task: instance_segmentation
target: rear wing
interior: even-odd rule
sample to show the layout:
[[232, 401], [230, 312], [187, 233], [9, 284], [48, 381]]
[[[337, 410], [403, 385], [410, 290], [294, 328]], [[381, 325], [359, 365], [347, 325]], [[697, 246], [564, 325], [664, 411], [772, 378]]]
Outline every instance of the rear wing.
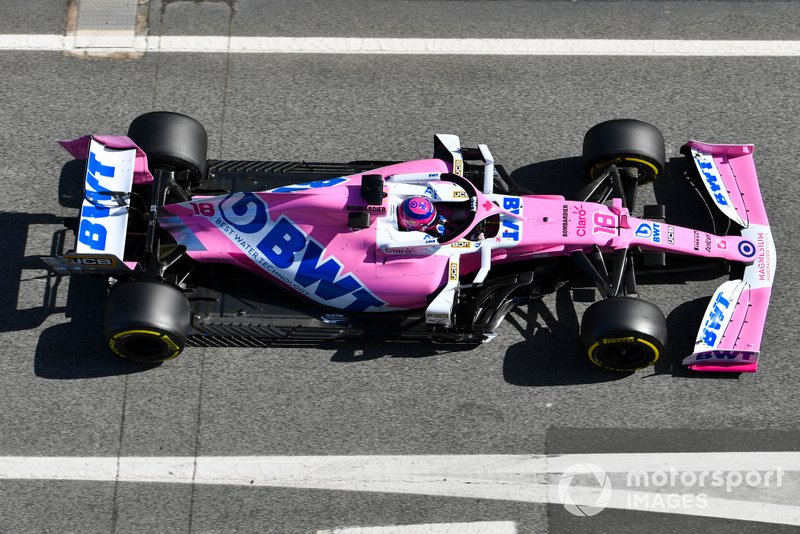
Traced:
[[61, 144], [76, 157], [85, 157], [87, 162], [84, 183], [84, 197], [81, 207], [74, 248], [62, 256], [42, 258], [51, 269], [60, 274], [79, 273], [100, 273], [129, 272], [132, 268], [123, 261], [127, 231], [131, 193], [137, 168], [141, 177], [142, 164], [146, 170], [146, 156], [129, 138], [105, 137], [87, 138]]
[[758, 361], [776, 267], [776, 250], [759, 187], [753, 156], [753, 145], [714, 145], [692, 141], [685, 147], [695, 164], [702, 180], [713, 201], [720, 211], [742, 227], [741, 234], [744, 239], [738, 245], [740, 254], [752, 260], [746, 264], [742, 279], [725, 282], [715, 292], [705, 312], [692, 355], [683, 360], [683, 364], [697, 371], [756, 372]]

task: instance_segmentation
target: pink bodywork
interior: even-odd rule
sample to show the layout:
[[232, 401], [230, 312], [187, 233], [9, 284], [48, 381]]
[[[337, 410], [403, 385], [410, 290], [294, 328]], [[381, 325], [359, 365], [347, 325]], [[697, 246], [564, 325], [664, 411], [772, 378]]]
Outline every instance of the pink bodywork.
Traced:
[[153, 181], [153, 177], [149, 170], [148, 166], [147, 157], [144, 151], [135, 144], [131, 139], [126, 136], [98, 135], [91, 136], [87, 135], [73, 140], [65, 140], [59, 141], [59, 144], [76, 159], [85, 159], [89, 151], [89, 145], [92, 138], [107, 147], [113, 149], [126, 149], [135, 148], [137, 151], [135, 160], [133, 182], [134, 184], [139, 185], [149, 184]]

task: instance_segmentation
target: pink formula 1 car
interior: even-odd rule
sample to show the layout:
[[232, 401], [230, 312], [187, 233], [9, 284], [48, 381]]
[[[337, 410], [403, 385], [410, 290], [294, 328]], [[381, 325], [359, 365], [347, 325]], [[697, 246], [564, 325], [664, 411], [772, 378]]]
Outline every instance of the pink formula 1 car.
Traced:
[[93, 136], [62, 143], [75, 158], [86, 159], [85, 192], [80, 217], [72, 222], [77, 236], [74, 250], [45, 260], [55, 272], [103, 275], [113, 281], [107, 302], [105, 333], [111, 351], [126, 358], [154, 362], [177, 356], [187, 343], [204, 346], [265, 345], [275, 340], [303, 342], [363, 337], [473, 343], [491, 340], [509, 310], [562, 286], [573, 272], [592, 282], [604, 297], [586, 309], [580, 330], [590, 361], [604, 368], [627, 371], [654, 364], [666, 343], [666, 320], [657, 306], [636, 297], [638, 266], [663, 265], [667, 254], [739, 266], [740, 277], [722, 284], [712, 297], [700, 325], [694, 352], [683, 363], [696, 371], [755, 372], [776, 264], [775, 248], [758, 185], [751, 145], [714, 145], [691, 141], [682, 148], [707, 204], [728, 222], [726, 232], [709, 233], [664, 222], [663, 206], [646, 206], [643, 219], [631, 215], [637, 187], [658, 177], [666, 166], [663, 136], [653, 125], [633, 120], [613, 120], [593, 127], [585, 134], [583, 156], [588, 173], [587, 186], [571, 200], [552, 195], [514, 194], [516, 187], [485, 145], [465, 149], [454, 135], [435, 135], [433, 158], [406, 162], [353, 162], [346, 164], [279, 162], [206, 161], [207, 133], [197, 121], [177, 113], [153, 112], [134, 119], [126, 136]]

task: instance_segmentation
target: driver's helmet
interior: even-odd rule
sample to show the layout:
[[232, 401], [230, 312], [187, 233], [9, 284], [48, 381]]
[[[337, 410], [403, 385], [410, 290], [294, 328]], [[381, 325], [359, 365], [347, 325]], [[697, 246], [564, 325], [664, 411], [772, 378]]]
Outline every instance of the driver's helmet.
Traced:
[[437, 211], [430, 199], [425, 197], [414, 196], [404, 200], [398, 210], [398, 223], [402, 229], [409, 230], [425, 231], [431, 227], [437, 220]]

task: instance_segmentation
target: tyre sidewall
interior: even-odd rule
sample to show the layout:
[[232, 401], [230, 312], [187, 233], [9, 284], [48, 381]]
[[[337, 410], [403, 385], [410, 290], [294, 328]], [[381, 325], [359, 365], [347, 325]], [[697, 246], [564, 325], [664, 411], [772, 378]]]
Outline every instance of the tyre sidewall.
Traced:
[[173, 358], [179, 354], [184, 348], [190, 321], [190, 310], [188, 300], [180, 290], [168, 284], [154, 282], [136, 281], [120, 283], [110, 292], [106, 308], [104, 334], [110, 349], [120, 357], [139, 361], [158, 362]]
[[[591, 361], [601, 367], [614, 370], [629, 371], [648, 366], [657, 361], [667, 340], [666, 320], [660, 309], [653, 304], [636, 298], [624, 297], [614, 297], [593, 303], [584, 313], [581, 324], [581, 336]], [[602, 355], [609, 350], [625, 344], [650, 353], [639, 363], [626, 367], [605, 360]]]
[[583, 162], [591, 178], [597, 177], [602, 169], [612, 163], [637, 166], [644, 169], [646, 177], [642, 183], [651, 180], [662, 173], [665, 165], [666, 158], [663, 134], [654, 126], [648, 123], [632, 119], [617, 119], [598, 124], [590, 129], [584, 136], [583, 149]]
[[135, 118], [129, 126], [128, 135], [148, 156], [148, 164], [152, 173], [157, 168], [176, 171], [188, 171], [190, 182], [195, 185], [206, 176], [207, 164], [207, 132], [200, 122], [186, 115], [170, 112], [159, 111], [144, 114]]

